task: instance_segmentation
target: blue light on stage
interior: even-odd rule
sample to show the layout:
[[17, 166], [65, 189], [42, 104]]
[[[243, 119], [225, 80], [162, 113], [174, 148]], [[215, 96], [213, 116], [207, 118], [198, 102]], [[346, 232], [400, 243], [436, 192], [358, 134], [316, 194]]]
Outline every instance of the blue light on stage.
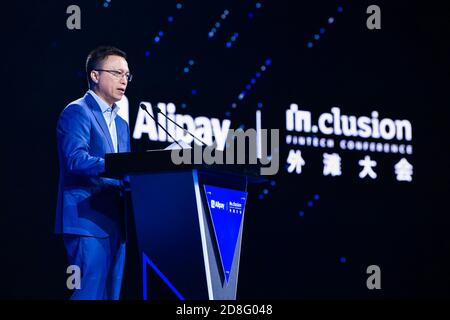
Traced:
[[196, 89], [192, 89], [191, 93], [193, 94], [191, 95], [196, 95], [197, 94], [197, 90]]
[[229, 48], [233, 45], [231, 44], [236, 41], [239, 35], [237, 32], [234, 32], [232, 36], [231, 36], [229, 41], [226, 42], [226, 47]]
[[[208, 36], [209, 38], [213, 38], [218, 29], [223, 25], [219, 22], [221, 21], [217, 21], [214, 23], [214, 27], [208, 32]], [[224, 10], [224, 11], [220, 16], [221, 19], [224, 20], [226, 19], [229, 13], [229, 11], [228, 10]]]
[[306, 205], [308, 208], [312, 208], [313, 207], [315, 203], [314, 201], [318, 201], [320, 198], [319, 194], [314, 194], [313, 199], [308, 201], [307, 201]]
[[276, 186], [276, 181], [274, 180], [273, 179], [270, 183], [272, 187]]
[[148, 283], [147, 278], [147, 265], [149, 265], [159, 277], [181, 301], [186, 299], [183, 296], [160, 270], [150, 258], [143, 252], [142, 253], [142, 273], [143, 281], [142, 279], [143, 287], [143, 299], [146, 300], [148, 299], [148, 292], [147, 287]]
[[263, 105], [263, 103], [259, 102], [258, 101], [257, 107], [260, 109], [262, 109]]
[[146, 57], [149, 57], [150, 55], [150, 51], [146, 51], [145, 54]]
[[[261, 76], [261, 72], [257, 71], [255, 74], [255, 78], [253, 78], [251, 78], [250, 83], [245, 86], [245, 90], [241, 91], [241, 92], [238, 96], [238, 100], [243, 100], [248, 92], [252, 89], [252, 85], [256, 83], [256, 78], [260, 78]], [[265, 61], [265, 65], [260, 66], [260, 70], [264, 72], [265, 71], [267, 70], [268, 66], [269, 66], [273, 63], [272, 62], [271, 58], [267, 58]]]
[[[323, 26], [319, 30], [319, 34], [315, 33], [312, 37], [312, 40], [308, 41], [307, 44], [307, 48], [313, 48], [315, 43], [314, 42], [314, 41], [318, 42], [321, 38], [320, 34], [324, 34], [326, 30]], [[327, 23], [330, 25], [334, 23], [335, 22], [335, 18], [331, 16], [327, 19]], [[340, 5], [337, 9], [337, 10], [340, 14], [343, 10], [343, 7], [341, 6]]]
[[299, 211], [299, 213], [298, 213], [300, 217], [304, 217], [305, 214], [304, 211]]
[[[255, 5], [255, 9], [258, 10], [262, 7], [262, 4], [259, 2], [258, 1]], [[254, 18], [254, 14], [251, 10], [247, 15], [249, 19], [253, 19]]]
[[263, 192], [263, 193], [267, 195], [269, 192], [269, 190], [268, 189], [264, 189]]
[[[163, 30], [159, 30], [153, 40], [155, 44], [159, 43], [162, 39], [165, 33]], [[174, 22], [174, 18], [173, 15], [171, 15], [167, 17], [167, 20], [168, 24], [172, 24]], [[182, 5], [181, 3], [177, 3], [176, 6], [177, 9], [180, 10], [182, 9]]]
[[195, 60], [191, 59], [188, 61], [188, 65], [183, 68], [184, 73], [189, 73], [191, 69], [189, 68], [192, 67], [194, 65], [194, 61]]
[[348, 260], [344, 257], [340, 257], [340, 261], [339, 259], [340, 263], [345, 264], [347, 261]]

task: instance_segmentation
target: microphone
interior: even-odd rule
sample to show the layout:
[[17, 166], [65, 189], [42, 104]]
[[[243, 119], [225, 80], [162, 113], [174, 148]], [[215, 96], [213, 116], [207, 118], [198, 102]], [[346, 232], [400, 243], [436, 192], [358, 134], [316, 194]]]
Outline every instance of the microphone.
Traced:
[[170, 118], [165, 114], [162, 111], [158, 106], [152, 106], [153, 110], [156, 111], [156, 114], [160, 113], [161, 114], [167, 119], [173, 123], [178, 127], [183, 130], [183, 132], [188, 134], [198, 141], [204, 146], [207, 146], [207, 144], [205, 143], [190, 132], [185, 128], [181, 126]]
[[[147, 107], [144, 103], [140, 103], [140, 108], [146, 112], [155, 122], [158, 126], [162, 128], [167, 135], [174, 140], [177, 145], [182, 149], [184, 149], [183, 148], [180, 143], [176, 140], [174, 138], [152, 115], [148, 112]], [[160, 109], [159, 112], [161, 111]]]

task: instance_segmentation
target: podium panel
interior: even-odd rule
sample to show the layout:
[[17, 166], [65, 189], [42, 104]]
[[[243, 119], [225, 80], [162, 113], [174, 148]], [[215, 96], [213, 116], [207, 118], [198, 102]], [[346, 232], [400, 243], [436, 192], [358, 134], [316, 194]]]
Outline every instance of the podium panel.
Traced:
[[[154, 173], [131, 175], [130, 180], [131, 197], [134, 214], [137, 242], [142, 261], [142, 295], [144, 299], [217, 299], [221, 300], [236, 299], [236, 294], [245, 202], [243, 206], [239, 225], [227, 225], [226, 221], [220, 225], [212, 220], [204, 186], [206, 182], [217, 187], [234, 188], [227, 190], [246, 191], [246, 178], [232, 175], [217, 174], [204, 172], [195, 169], [179, 172]], [[233, 227], [236, 238], [231, 240], [232, 247], [221, 250], [217, 232], [220, 227], [226, 239], [229, 227]], [[228, 257], [229, 268], [224, 272], [224, 257]], [[222, 201], [223, 206], [225, 211], [225, 201]], [[226, 243], [223, 239], [221, 243]]]
[[105, 158], [106, 171], [105, 176], [123, 180], [130, 190], [130, 206], [134, 217], [134, 225], [140, 262], [140, 277], [143, 299], [236, 300], [239, 264], [247, 195], [247, 184], [266, 181], [259, 176], [259, 165], [214, 165], [190, 164], [176, 165], [172, 163], [170, 151], [164, 150], [155, 150], [138, 153], [123, 153], [107, 154]]

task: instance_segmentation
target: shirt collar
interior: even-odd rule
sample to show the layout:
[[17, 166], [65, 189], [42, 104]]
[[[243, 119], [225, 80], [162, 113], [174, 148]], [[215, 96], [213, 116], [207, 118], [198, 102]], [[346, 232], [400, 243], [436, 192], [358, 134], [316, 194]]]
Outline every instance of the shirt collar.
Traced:
[[[110, 110], [111, 108], [104, 100], [97, 95], [92, 89], [88, 90], [88, 93], [90, 93], [96, 101], [100, 107], [100, 108], [103, 114], [104, 113]], [[113, 105], [112, 111], [116, 115], [120, 108], [115, 102]]]

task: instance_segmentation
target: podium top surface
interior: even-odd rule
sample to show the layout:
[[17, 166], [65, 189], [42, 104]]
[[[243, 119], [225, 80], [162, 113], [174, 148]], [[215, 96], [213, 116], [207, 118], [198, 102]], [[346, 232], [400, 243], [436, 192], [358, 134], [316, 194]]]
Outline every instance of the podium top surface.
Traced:
[[150, 173], [175, 172], [188, 171], [195, 169], [205, 172], [209, 172], [218, 174], [244, 176], [249, 177], [249, 182], [258, 183], [266, 181], [265, 177], [260, 175], [261, 164], [215, 164], [195, 163], [192, 160], [190, 164], [182, 163], [177, 165], [172, 161], [171, 150], [165, 150], [160, 149], [156, 150], [151, 150], [140, 152], [112, 153], [105, 156], [105, 165], [106, 169], [103, 175], [107, 177], [116, 178], [120, 178], [127, 175]]

